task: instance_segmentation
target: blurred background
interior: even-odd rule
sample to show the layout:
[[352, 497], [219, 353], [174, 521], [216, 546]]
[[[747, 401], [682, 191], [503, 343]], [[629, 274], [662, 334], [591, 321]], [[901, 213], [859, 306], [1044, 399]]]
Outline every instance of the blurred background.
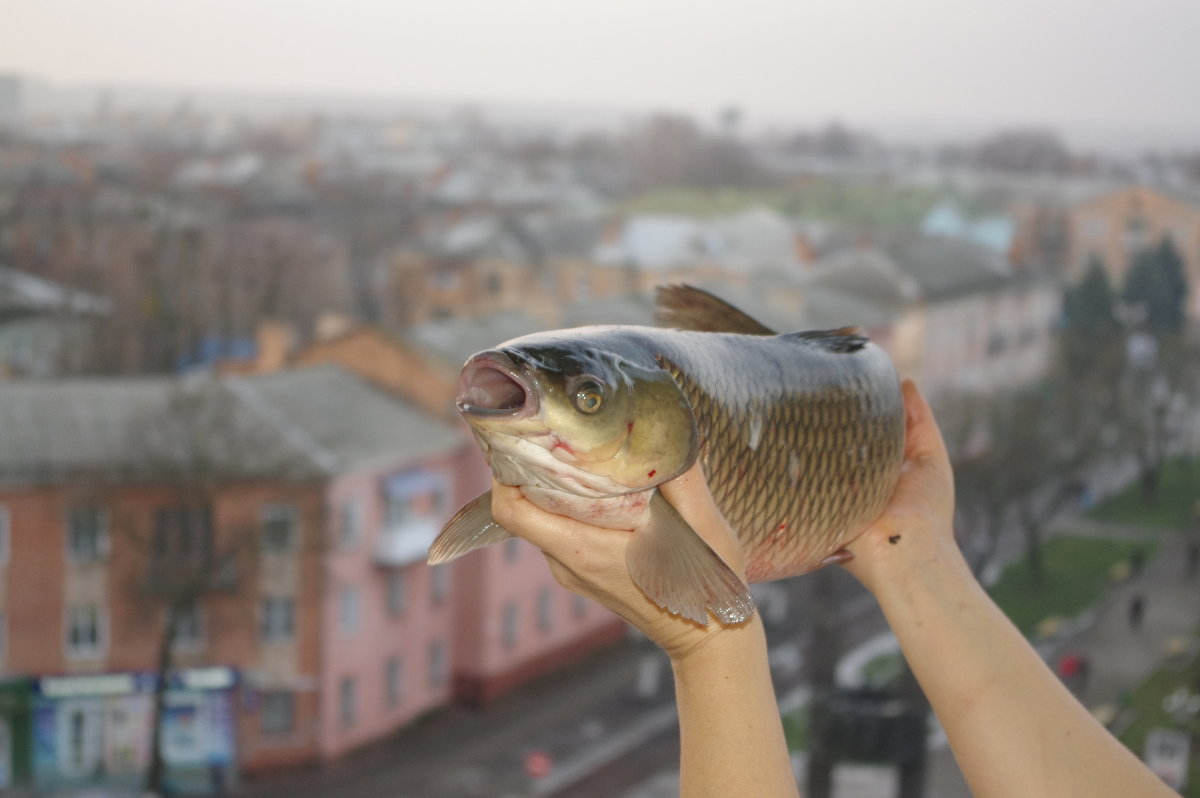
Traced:
[[[533, 330], [598, 323], [653, 324], [653, 287], [682, 281], [705, 287], [781, 331], [861, 325], [930, 396], [956, 463], [960, 541], [979, 577], [1060, 677], [1103, 722], [1186, 796], [1200, 796], [1200, 344], [1200, 106], [1193, 102], [1200, 6], [1180, 0], [835, 3], [767, 0], [316, 2], [312, 0], [10, 3], [0, 24], [0, 793], [7, 795], [166, 795], [653, 798], [677, 794], [677, 742], [668, 663], [613, 615], [557, 587], [538, 553], [515, 541], [430, 569], [423, 552], [450, 514], [489, 485], [489, 472], [452, 406], [459, 366], [470, 353]], [[831, 570], [754, 588], [771, 636], [772, 667], [798, 775], [809, 797], [970, 795], [872, 600], [842, 572]]]

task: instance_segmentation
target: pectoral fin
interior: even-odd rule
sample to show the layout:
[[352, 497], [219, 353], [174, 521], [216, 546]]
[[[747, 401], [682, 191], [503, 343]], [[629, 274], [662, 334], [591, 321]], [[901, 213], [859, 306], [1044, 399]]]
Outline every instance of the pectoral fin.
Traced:
[[475, 549], [511, 538], [511, 534], [493, 520], [491, 512], [491, 489], [465, 505], [448, 521], [430, 547], [428, 553], [428, 564], [433, 565], [444, 563], [457, 558]]
[[754, 603], [747, 586], [689, 525], [661, 495], [656, 493], [650, 503], [650, 519], [647, 526], [638, 530], [627, 551], [627, 563], [634, 582], [655, 603], [672, 613], [680, 615], [702, 625], [707, 625], [709, 610], [724, 624], [735, 624], [747, 620], [754, 611]]

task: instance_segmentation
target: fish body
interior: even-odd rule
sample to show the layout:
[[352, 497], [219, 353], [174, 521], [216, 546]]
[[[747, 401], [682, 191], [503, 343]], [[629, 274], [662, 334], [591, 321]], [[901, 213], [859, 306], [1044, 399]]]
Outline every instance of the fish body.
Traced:
[[[657, 493], [655, 487], [685, 472], [699, 457], [715, 502], [737, 534], [750, 582], [780, 579], [817, 568], [879, 516], [898, 480], [904, 445], [904, 414], [899, 382], [888, 355], [853, 329], [776, 335], [708, 294], [681, 287], [667, 301], [700, 303], [719, 321], [704, 323], [676, 312], [673, 319], [703, 329], [725, 326], [738, 331], [722, 332], [637, 327], [591, 327], [542, 333], [515, 339], [471, 358], [464, 367], [457, 401], [500, 483], [520, 486], [525, 497], [547, 510], [600, 526], [640, 530], [627, 558], [634, 581], [657, 603], [703, 624], [710, 610], [726, 623], [744, 619], [754, 607], [744, 586]], [[481, 504], [461, 510], [431, 548], [431, 560], [441, 561], [504, 536]]]

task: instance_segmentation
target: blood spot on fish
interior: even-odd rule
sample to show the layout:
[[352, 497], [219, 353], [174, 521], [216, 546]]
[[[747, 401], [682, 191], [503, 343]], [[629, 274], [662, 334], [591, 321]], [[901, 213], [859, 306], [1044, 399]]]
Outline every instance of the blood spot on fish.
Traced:
[[897, 544], [901, 539], [901, 534], [897, 534], [888, 537], [888, 542], [893, 545]]
[[656, 469], [652, 469], [652, 470], [648, 472], [647, 476], [648, 478], [652, 478], [656, 475], [657, 471]]

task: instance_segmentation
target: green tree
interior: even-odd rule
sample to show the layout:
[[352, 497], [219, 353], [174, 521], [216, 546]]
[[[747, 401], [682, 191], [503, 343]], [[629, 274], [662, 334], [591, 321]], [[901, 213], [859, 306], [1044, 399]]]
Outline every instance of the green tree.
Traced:
[[1116, 296], [1103, 263], [1098, 257], [1092, 257], [1088, 269], [1078, 283], [1065, 291], [1062, 306], [1063, 327], [1060, 342], [1064, 365], [1070, 374], [1077, 374], [1093, 367], [1098, 348], [1110, 349], [1118, 345], [1122, 328], [1116, 312]]
[[1186, 322], [1186, 301], [1188, 287], [1182, 258], [1169, 236], [1163, 238], [1159, 245], [1140, 251], [1135, 255], [1124, 284], [1122, 299], [1129, 307], [1135, 309], [1136, 319], [1150, 332], [1158, 337], [1173, 336], [1181, 332]]

